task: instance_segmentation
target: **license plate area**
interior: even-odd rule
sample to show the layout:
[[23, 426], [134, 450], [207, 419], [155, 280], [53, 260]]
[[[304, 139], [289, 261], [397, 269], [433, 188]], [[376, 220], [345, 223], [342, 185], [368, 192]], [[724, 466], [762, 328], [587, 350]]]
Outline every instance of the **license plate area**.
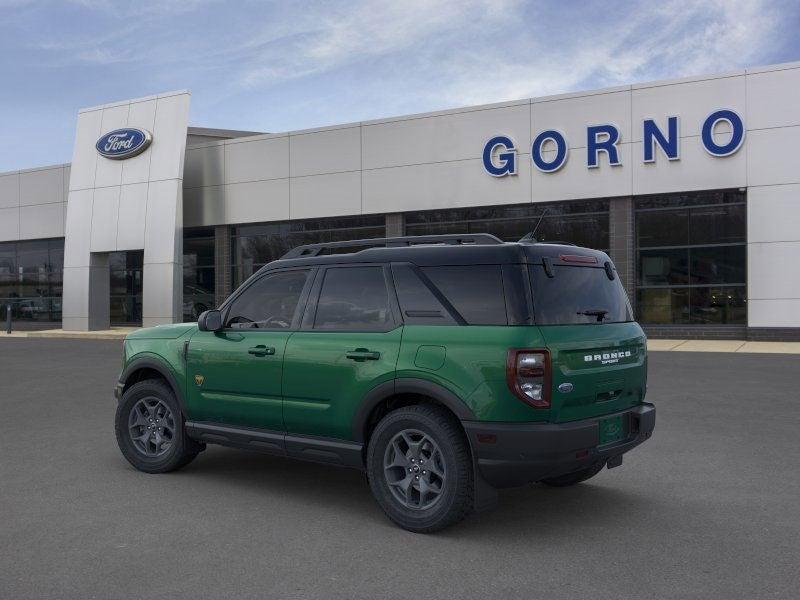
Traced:
[[621, 414], [615, 416], [603, 419], [598, 422], [599, 436], [599, 445], [604, 445], [620, 441], [626, 436], [625, 427], [625, 420]]

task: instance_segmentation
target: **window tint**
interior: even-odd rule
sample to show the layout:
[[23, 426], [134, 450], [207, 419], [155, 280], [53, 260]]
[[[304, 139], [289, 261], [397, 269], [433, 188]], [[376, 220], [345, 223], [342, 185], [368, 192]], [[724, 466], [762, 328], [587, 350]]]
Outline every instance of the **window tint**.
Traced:
[[270, 274], [263, 277], [248, 287], [233, 303], [228, 314], [228, 327], [234, 328], [285, 329], [290, 328], [300, 297], [308, 276], [309, 271], [303, 270]]
[[476, 266], [453, 266], [425, 267], [421, 269], [467, 322], [472, 325], [508, 325], [500, 265], [478, 265]]
[[559, 265], [553, 268], [554, 277], [548, 277], [542, 265], [533, 265], [530, 267], [532, 278], [535, 320], [538, 325], [609, 323], [632, 321], [627, 297], [617, 275], [609, 281], [604, 268], [568, 266]]
[[313, 329], [332, 330], [372, 330], [383, 331], [389, 328], [393, 322], [389, 305], [389, 299], [382, 267], [354, 267], [350, 268], [329, 268], [326, 272], [319, 299]]
[[392, 270], [396, 289], [405, 324], [452, 325], [456, 323], [448, 311], [419, 277], [413, 268], [407, 265], [393, 265]]

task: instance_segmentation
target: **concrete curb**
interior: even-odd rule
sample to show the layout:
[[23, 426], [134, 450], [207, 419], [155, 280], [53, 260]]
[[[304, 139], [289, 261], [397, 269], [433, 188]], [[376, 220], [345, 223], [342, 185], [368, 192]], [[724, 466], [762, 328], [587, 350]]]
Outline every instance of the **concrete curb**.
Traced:
[[689, 340], [649, 339], [648, 344], [648, 351], [683, 352], [748, 353], [796, 354], [800, 354], [800, 342], [770, 342], [735, 340]]

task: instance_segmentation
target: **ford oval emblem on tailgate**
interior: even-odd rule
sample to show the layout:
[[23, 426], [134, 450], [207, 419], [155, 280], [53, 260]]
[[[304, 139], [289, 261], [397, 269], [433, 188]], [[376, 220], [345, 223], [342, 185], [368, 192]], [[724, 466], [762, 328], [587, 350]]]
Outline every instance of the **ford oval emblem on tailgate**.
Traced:
[[562, 393], [569, 393], [573, 391], [574, 387], [572, 383], [567, 382], [560, 384], [558, 387], [558, 391]]

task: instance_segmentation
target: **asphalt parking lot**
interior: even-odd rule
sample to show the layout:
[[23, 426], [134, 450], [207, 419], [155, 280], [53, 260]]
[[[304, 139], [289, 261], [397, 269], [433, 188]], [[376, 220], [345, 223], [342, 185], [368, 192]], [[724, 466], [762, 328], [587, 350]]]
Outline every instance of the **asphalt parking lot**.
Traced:
[[0, 339], [0, 598], [322, 598], [326, 599], [441, 598], [610, 598], [797, 598], [800, 593], [800, 404], [798, 355], [650, 353], [649, 399], [659, 406], [655, 437], [625, 458], [625, 464], [575, 488], [556, 489], [537, 486], [501, 492], [500, 506], [441, 533], [427, 536], [404, 532], [388, 522], [372, 499], [363, 474], [212, 446], [183, 472], [152, 476], [134, 471], [118, 452], [113, 432], [113, 387], [120, 365], [120, 342], [31, 339]]

